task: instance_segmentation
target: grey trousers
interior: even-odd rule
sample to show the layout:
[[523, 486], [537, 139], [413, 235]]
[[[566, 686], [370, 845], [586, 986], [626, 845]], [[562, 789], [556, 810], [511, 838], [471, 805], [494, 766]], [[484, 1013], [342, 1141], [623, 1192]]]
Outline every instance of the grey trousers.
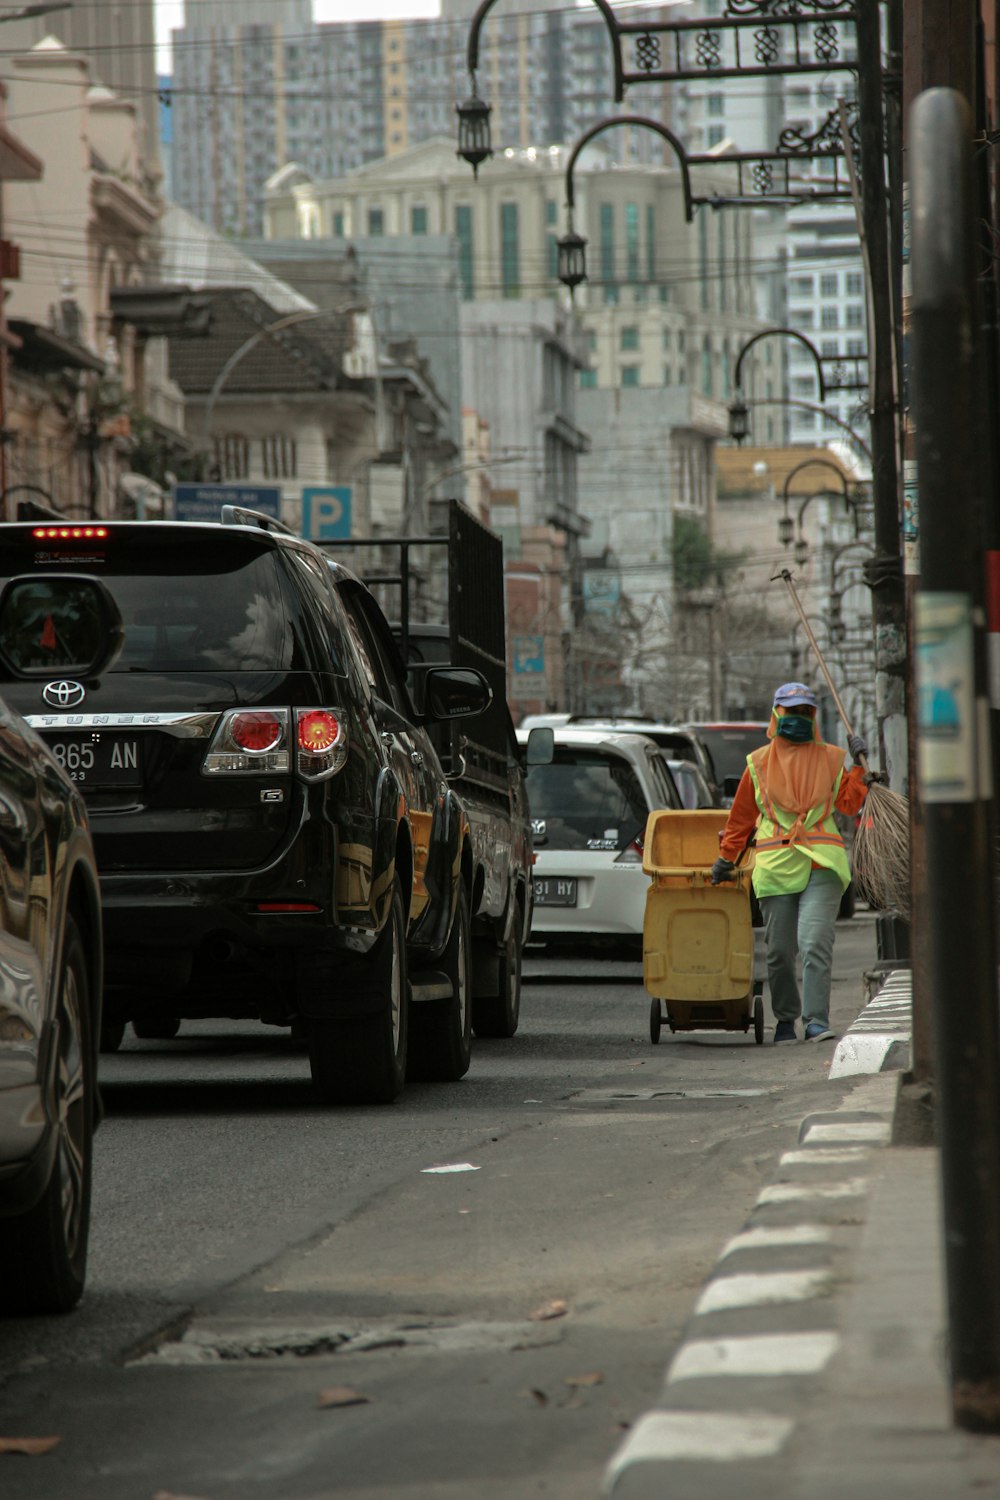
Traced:
[[[834, 872], [813, 867], [807, 886], [800, 893], [759, 897], [764, 922], [769, 990], [773, 1013], [777, 1021], [795, 1021], [801, 1016], [806, 1024], [813, 1022], [828, 1024], [835, 928], [842, 892], [841, 881]], [[802, 961], [802, 991], [800, 995], [795, 964], [799, 954]]]

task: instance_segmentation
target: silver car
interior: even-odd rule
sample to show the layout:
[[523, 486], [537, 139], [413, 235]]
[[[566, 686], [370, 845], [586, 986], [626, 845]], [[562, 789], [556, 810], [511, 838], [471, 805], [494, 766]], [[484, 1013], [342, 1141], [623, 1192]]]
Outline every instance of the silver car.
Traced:
[[643, 734], [557, 727], [518, 733], [519, 741], [527, 746], [527, 786], [535, 854], [532, 938], [587, 940], [602, 938], [641, 938], [648, 877], [642, 868], [642, 843], [650, 811], [683, 806], [658, 745]]

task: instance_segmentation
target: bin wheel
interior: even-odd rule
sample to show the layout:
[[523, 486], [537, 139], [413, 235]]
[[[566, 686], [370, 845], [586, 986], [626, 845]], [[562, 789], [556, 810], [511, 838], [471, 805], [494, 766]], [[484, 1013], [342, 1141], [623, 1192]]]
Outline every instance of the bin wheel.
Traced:
[[662, 1021], [660, 1003], [659, 999], [653, 999], [651, 1003], [650, 1012], [650, 1037], [652, 1044], [656, 1045], [659, 1041]]
[[754, 1038], [757, 1045], [763, 1044], [764, 1038], [764, 1009], [763, 1000], [760, 995], [756, 995], [754, 999], [753, 1008]]

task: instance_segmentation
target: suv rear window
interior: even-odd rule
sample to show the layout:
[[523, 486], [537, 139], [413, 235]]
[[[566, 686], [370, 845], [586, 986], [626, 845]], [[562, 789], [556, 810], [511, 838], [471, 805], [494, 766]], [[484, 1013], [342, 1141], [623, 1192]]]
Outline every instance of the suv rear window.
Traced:
[[[529, 766], [527, 781], [529, 805], [535, 829], [534, 846], [564, 849], [626, 849], [644, 829], [650, 807], [633, 767], [623, 758], [599, 751], [579, 750], [556, 747], [553, 763]], [[539, 821], [545, 824], [544, 833], [538, 833]]]
[[743, 725], [717, 726], [699, 725], [697, 731], [699, 737], [707, 747], [716, 775], [716, 779], [720, 786], [726, 777], [741, 777], [746, 767], [746, 758], [749, 753], [765, 744], [767, 724], [763, 722]]
[[[85, 557], [51, 550], [34, 542], [26, 532], [0, 551], [0, 576], [32, 572], [43, 586], [45, 572], [79, 571], [102, 578], [115, 598], [126, 631], [122, 651], [109, 668], [110, 672], [269, 671], [307, 669], [313, 664], [301, 638], [303, 629], [296, 597], [298, 580], [292, 583], [274, 550], [262, 547], [232, 531], [217, 534], [193, 528], [189, 538], [170, 530], [128, 534], [111, 529], [111, 536], [101, 544], [89, 546]], [[342, 672], [334, 657], [332, 637], [328, 643], [331, 672]]]

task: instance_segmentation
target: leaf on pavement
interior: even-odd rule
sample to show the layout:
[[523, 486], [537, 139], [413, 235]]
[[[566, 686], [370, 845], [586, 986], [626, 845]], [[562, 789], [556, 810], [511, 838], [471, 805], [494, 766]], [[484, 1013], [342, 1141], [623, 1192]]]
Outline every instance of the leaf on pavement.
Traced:
[[549, 1398], [545, 1392], [536, 1388], [532, 1388], [525, 1393], [532, 1397], [539, 1406], [547, 1406], [549, 1403]]
[[322, 1409], [337, 1408], [369, 1403], [372, 1398], [350, 1387], [344, 1386], [335, 1386], [320, 1391], [317, 1401], [318, 1408]]
[[540, 1305], [529, 1314], [530, 1319], [536, 1321], [543, 1321], [558, 1318], [568, 1314], [568, 1304], [563, 1299], [554, 1299]]
[[564, 1383], [568, 1386], [576, 1388], [593, 1387], [603, 1383], [603, 1374], [598, 1371], [592, 1371], [581, 1375], [566, 1377]]
[[40, 1456], [52, 1450], [61, 1440], [59, 1436], [48, 1436], [35, 1438], [30, 1437], [22, 1438], [0, 1438], [0, 1454], [16, 1454], [28, 1456]]

